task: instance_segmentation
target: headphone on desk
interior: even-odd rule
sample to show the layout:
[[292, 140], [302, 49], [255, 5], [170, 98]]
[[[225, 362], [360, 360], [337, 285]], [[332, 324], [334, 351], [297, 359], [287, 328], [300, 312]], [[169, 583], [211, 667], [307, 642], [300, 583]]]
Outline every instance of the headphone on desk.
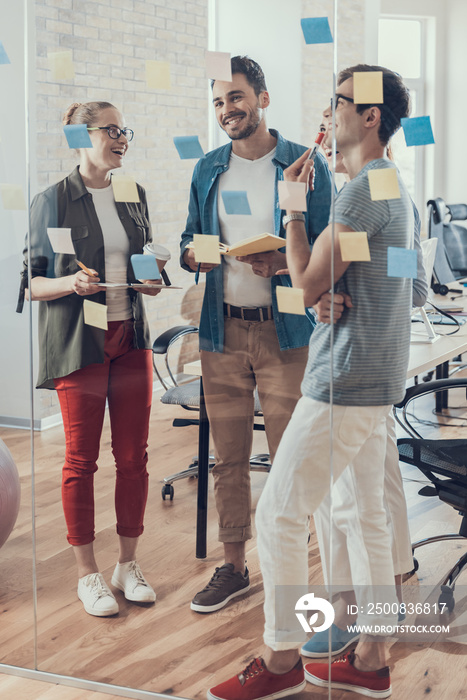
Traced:
[[435, 294], [439, 294], [440, 295], [445, 296], [449, 293], [458, 294], [463, 294], [462, 290], [448, 288], [447, 285], [441, 284], [434, 282], [432, 284], [432, 288]]

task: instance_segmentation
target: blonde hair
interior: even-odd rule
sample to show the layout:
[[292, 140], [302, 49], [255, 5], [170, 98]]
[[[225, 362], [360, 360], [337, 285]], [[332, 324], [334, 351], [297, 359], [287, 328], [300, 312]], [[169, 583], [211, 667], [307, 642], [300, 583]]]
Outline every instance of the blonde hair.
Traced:
[[90, 126], [94, 125], [98, 118], [100, 111], [109, 108], [115, 109], [114, 105], [108, 102], [92, 101], [93, 102], [81, 103], [74, 103], [70, 105], [64, 114], [62, 121], [63, 125], [78, 124], [86, 124]]

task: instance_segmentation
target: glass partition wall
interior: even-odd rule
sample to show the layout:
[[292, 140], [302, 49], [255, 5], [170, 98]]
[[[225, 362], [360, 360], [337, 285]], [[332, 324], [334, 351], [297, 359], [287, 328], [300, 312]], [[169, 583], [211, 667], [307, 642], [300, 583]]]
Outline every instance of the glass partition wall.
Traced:
[[[62, 115], [74, 103], [100, 101], [114, 104], [135, 136], [124, 155], [123, 174], [145, 187], [153, 240], [171, 252], [166, 268], [174, 289], [143, 299], [152, 340], [175, 325], [198, 325], [205, 284], [204, 274], [198, 282], [178, 265], [180, 232], [184, 231], [194, 159], [179, 159], [173, 137], [197, 136], [204, 152], [229, 141], [213, 117], [212, 92], [206, 77], [205, 50], [249, 55], [263, 66], [271, 99], [265, 119], [290, 141], [311, 145], [317, 135], [340, 69], [368, 60], [369, 29], [377, 16], [365, 0], [315, 2], [311, 0], [237, 2], [234, 7], [219, 0], [136, 0], [78, 3], [73, 0], [28, 0], [20, 7], [0, 0], [5, 33], [0, 38], [10, 62], [0, 64], [0, 85], [5, 98], [0, 106], [2, 184], [17, 186], [15, 198], [23, 194], [29, 206], [36, 194], [62, 180], [80, 162], [76, 151], [68, 145], [62, 126]], [[119, 608], [118, 616], [100, 618], [86, 613], [76, 593], [78, 578], [74, 553], [67, 541], [62, 506], [61, 471], [65, 453], [64, 431], [56, 391], [35, 387], [39, 370], [38, 331], [45, 318], [37, 318], [37, 302], [26, 302], [22, 316], [15, 313], [25, 233], [31, 221], [16, 199], [8, 207], [2, 187], [2, 322], [4, 329], [0, 436], [16, 461], [21, 482], [21, 505], [15, 529], [0, 551], [3, 622], [0, 634], [0, 670], [49, 679], [131, 697], [205, 698], [206, 689], [239, 671], [242, 664], [262, 649], [263, 591], [255, 537], [247, 542], [246, 552], [251, 584], [249, 595], [208, 616], [190, 611], [190, 602], [223, 560], [223, 548], [218, 539], [212, 479], [210, 483], [206, 559], [195, 558], [197, 480], [176, 481], [174, 500], [160, 498], [163, 478], [187, 466], [198, 449], [198, 426], [173, 427], [172, 420], [188, 416], [182, 407], [160, 404], [161, 386], [155, 381], [148, 444], [149, 489], [143, 533], [136, 558], [158, 597], [155, 604], [131, 603], [113, 586]], [[95, 516], [95, 557], [109, 585], [118, 556], [114, 503], [115, 472], [109, 416], [106, 411], [97, 470], [94, 476]], [[325, 545], [328, 573], [323, 577], [315, 524], [310, 523], [310, 585], [316, 594], [329, 599], [323, 584], [345, 587], [334, 568], [339, 544], [331, 538]], [[191, 379], [184, 363], [198, 359], [197, 337], [192, 333], [171, 350], [172, 372], [178, 379]], [[304, 44], [300, 19], [327, 16], [335, 43]], [[253, 513], [268, 476], [263, 473], [251, 473]], [[256, 431], [252, 451], [266, 455], [269, 451], [264, 431]], [[333, 406], [328, 415], [330, 481], [333, 473]], [[321, 516], [328, 524], [332, 516], [332, 498], [322, 507]], [[64, 228], [58, 212], [49, 218], [47, 228]], [[148, 222], [140, 219], [135, 225], [143, 234]], [[81, 246], [85, 233], [72, 239]], [[336, 174], [332, 185], [342, 185]]]

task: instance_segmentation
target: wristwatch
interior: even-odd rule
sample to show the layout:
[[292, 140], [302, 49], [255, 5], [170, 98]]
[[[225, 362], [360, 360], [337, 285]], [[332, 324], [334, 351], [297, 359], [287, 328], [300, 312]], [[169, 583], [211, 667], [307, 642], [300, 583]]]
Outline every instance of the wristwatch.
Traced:
[[289, 222], [294, 221], [300, 221], [305, 222], [305, 215], [302, 213], [298, 212], [294, 212], [294, 213], [287, 215], [284, 216], [282, 220], [282, 224], [284, 228], [286, 227]]

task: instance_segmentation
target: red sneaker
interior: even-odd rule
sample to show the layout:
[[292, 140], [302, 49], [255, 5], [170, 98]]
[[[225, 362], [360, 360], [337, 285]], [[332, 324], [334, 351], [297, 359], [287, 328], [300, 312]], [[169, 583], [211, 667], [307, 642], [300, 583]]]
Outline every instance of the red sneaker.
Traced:
[[301, 658], [289, 672], [282, 674], [276, 674], [268, 671], [262, 658], [256, 658], [239, 674], [220, 684], [210, 689], [207, 694], [208, 700], [273, 700], [286, 697], [301, 692], [306, 686]]
[[342, 656], [331, 664], [331, 679], [329, 683], [329, 668], [328, 663], [309, 663], [305, 665], [305, 676], [306, 680], [320, 687], [328, 687], [353, 691], [372, 698], [388, 698], [391, 694], [390, 676], [389, 667], [384, 667], [375, 671], [361, 671], [354, 667], [355, 654], [351, 652]]

